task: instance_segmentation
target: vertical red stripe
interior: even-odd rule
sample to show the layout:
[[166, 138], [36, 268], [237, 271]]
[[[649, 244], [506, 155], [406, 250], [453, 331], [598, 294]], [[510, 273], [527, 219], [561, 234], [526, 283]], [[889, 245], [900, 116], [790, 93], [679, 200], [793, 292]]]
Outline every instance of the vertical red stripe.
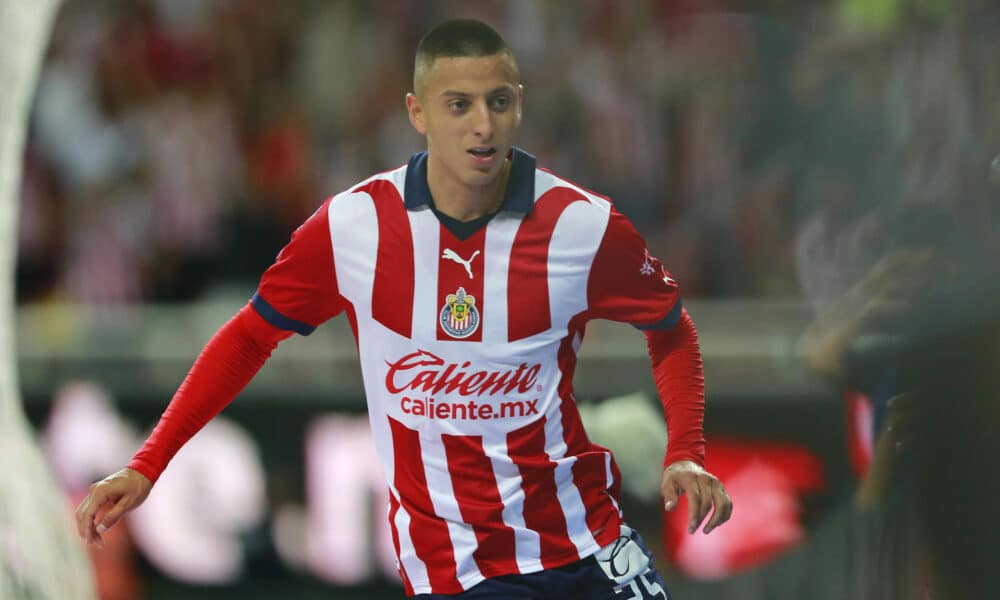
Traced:
[[436, 515], [431, 501], [424, 471], [419, 432], [410, 429], [391, 417], [387, 417], [391, 428], [394, 457], [394, 467], [393, 482], [400, 495], [401, 502], [411, 519], [409, 531], [416, 555], [426, 566], [431, 587], [437, 593], [455, 594], [464, 591], [457, 579], [455, 555], [446, 523]]
[[373, 318], [386, 327], [407, 338], [411, 337], [415, 274], [412, 233], [407, 213], [402, 199], [395, 186], [387, 180], [375, 180], [355, 190], [371, 195], [375, 206], [379, 233], [371, 309]]
[[545, 451], [545, 434], [544, 427], [548, 417], [544, 417], [512, 432], [507, 435], [508, 453], [514, 463], [518, 468], [522, 478], [522, 488], [525, 494], [523, 514], [526, 527], [537, 532], [540, 539], [540, 557], [542, 565], [546, 569], [565, 564], [567, 556], [571, 556], [578, 551], [569, 536], [566, 519], [558, 498], [555, 480], [555, 463], [549, 459]]
[[508, 341], [514, 341], [538, 334], [551, 327], [551, 313], [549, 299], [547, 267], [548, 253], [553, 231], [563, 211], [575, 201], [587, 201], [577, 192], [568, 188], [556, 188], [541, 196], [536, 202], [532, 212], [523, 220], [516, 233], [510, 256], [508, 283]]
[[573, 347], [575, 337], [579, 336], [581, 343], [585, 332], [586, 314], [582, 313], [573, 317], [568, 324], [568, 332], [561, 342], [557, 355], [557, 363], [561, 374], [557, 389], [561, 402], [563, 432], [568, 454], [576, 455], [589, 449], [590, 443], [576, 408], [573, 381], [577, 357], [576, 352]]
[[[447, 297], [456, 293], [460, 287], [465, 289], [466, 293], [474, 299], [474, 306], [479, 318], [477, 328], [469, 337], [457, 338], [449, 334], [438, 319], [437, 332], [437, 340], [482, 342], [484, 306], [484, 288], [485, 240], [486, 226], [464, 240], [459, 240], [443, 224], [440, 228], [440, 247], [438, 255], [438, 315], [445, 305]], [[445, 257], [445, 250], [451, 250], [462, 260], [468, 262], [472, 277], [461, 262]], [[450, 322], [454, 325], [460, 325], [453, 318]]]
[[442, 435], [455, 495], [463, 520], [473, 527], [478, 544], [473, 556], [481, 572], [486, 578], [518, 572], [514, 530], [504, 524], [502, 515], [503, 505], [494, 475], [491, 461], [484, 451], [481, 436]]
[[618, 536], [621, 517], [611, 498], [620, 503], [620, 475], [612, 456], [612, 486], [608, 487], [606, 472], [606, 457], [611, 452], [594, 443], [590, 451], [578, 455], [572, 467], [573, 481], [580, 494], [582, 502], [586, 508], [586, 520], [588, 528], [599, 545], [603, 546], [611, 542]]
[[[398, 532], [395, 521], [400, 505], [394, 494], [390, 491], [389, 496], [390, 502], [389, 521], [391, 534], [394, 548], [397, 558], [401, 555], [401, 550]], [[407, 573], [403, 564], [398, 562], [399, 573], [404, 587], [405, 592], [408, 596], [412, 596], [414, 592]]]
[[572, 467], [573, 481], [579, 492], [586, 511], [587, 527], [600, 545], [608, 544], [618, 535], [620, 516], [614, 505], [608, 498], [609, 493], [620, 503], [620, 475], [612, 456], [612, 482], [609, 490], [607, 479], [606, 455], [611, 452], [593, 443], [588, 438], [578, 411], [572, 385], [577, 358], [573, 345], [574, 337], [578, 335], [582, 341], [586, 319], [585, 313], [574, 317], [569, 323], [567, 336], [562, 340], [558, 353], [558, 363], [561, 374], [558, 388], [564, 440], [567, 446], [567, 454], [578, 457]]

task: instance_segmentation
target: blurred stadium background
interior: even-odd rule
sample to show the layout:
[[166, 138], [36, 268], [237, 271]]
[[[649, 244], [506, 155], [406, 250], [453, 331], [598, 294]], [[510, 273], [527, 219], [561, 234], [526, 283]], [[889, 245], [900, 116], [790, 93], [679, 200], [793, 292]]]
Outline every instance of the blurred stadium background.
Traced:
[[[700, 332], [706, 365], [709, 462], [725, 478], [737, 505], [733, 522], [707, 538], [688, 538], [660, 514], [656, 497], [663, 438], [642, 335], [603, 322], [589, 330], [575, 384], [593, 433], [616, 450], [627, 479], [625, 511], [652, 544], [677, 597], [730, 598], [841, 598], [880, 579], [882, 556], [860, 553], [857, 490], [877, 452], [874, 431], [884, 418], [885, 372], [874, 358], [904, 323], [923, 322], [923, 291], [935, 288], [954, 267], [978, 283], [995, 281], [1000, 180], [1000, 8], [973, 0], [703, 1], [438, 1], [71, 0], [60, 3], [34, 93], [21, 173], [15, 288], [17, 364], [24, 407], [71, 508], [92, 482], [127, 463], [206, 340], [245, 301], [289, 234], [325, 198], [374, 172], [396, 167], [422, 147], [403, 110], [416, 42], [436, 22], [456, 15], [482, 18], [503, 33], [520, 61], [525, 88], [525, 118], [517, 143], [557, 172], [614, 198], [677, 278]], [[110, 536], [108, 548], [90, 553], [100, 598], [385, 598], [401, 596], [384, 524], [384, 491], [370, 445], [354, 344], [342, 319], [282, 346], [249, 388], [177, 457], [146, 505]], [[960, 314], [986, 310], [998, 298], [986, 287], [966, 294], [982, 301]], [[948, 254], [945, 266], [898, 252]], [[972, 426], [998, 431], [995, 411]]]

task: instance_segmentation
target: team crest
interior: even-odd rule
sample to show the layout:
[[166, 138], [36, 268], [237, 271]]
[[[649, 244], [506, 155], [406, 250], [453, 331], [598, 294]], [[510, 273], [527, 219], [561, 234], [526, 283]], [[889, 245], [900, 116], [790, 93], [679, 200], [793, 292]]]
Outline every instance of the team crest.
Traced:
[[441, 311], [439, 320], [442, 327], [447, 334], [454, 338], [463, 339], [469, 337], [477, 330], [480, 320], [480, 314], [475, 304], [476, 300], [474, 296], [468, 295], [463, 287], [459, 287], [455, 294], [449, 294]]

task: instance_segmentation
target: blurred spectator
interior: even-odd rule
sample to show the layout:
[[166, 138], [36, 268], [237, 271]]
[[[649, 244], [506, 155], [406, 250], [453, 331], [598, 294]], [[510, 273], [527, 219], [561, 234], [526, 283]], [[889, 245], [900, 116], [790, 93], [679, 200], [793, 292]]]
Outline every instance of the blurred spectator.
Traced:
[[[793, 296], [799, 287], [818, 310], [862, 278], [882, 253], [896, 203], [950, 197], [964, 165], [1000, 144], [999, 81], [988, 68], [995, 55], [997, 14], [983, 12], [976, 2], [954, 2], [940, 10], [905, 1], [879, 17], [845, 1], [807, 8], [777, 1], [746, 4], [765, 12], [728, 13], [724, 2], [487, 2], [295, 2], [70, 0], [62, 5], [38, 87], [25, 170], [20, 299], [58, 297], [87, 302], [195, 300], [217, 284], [249, 289], [294, 228], [328, 194], [366, 173], [399, 165], [422, 143], [405, 125], [403, 102], [417, 28], [450, 16], [476, 16], [494, 22], [521, 50], [528, 112], [519, 143], [546, 165], [594, 183], [596, 191], [612, 196], [645, 234], [654, 253], [664, 256], [690, 297]], [[54, 257], [79, 250], [87, 254], [64, 265]]]

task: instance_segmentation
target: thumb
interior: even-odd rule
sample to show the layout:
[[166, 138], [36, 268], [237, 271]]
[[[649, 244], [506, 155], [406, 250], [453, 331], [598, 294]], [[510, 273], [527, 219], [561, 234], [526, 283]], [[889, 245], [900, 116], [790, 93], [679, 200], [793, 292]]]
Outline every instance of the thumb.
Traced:
[[672, 511], [677, 505], [679, 497], [678, 487], [669, 475], [665, 477], [661, 487], [661, 491], [664, 502], [664, 509], [667, 511]]
[[122, 496], [112, 508], [107, 511], [98, 527], [98, 532], [102, 533], [115, 525], [118, 521], [130, 507], [129, 496]]

